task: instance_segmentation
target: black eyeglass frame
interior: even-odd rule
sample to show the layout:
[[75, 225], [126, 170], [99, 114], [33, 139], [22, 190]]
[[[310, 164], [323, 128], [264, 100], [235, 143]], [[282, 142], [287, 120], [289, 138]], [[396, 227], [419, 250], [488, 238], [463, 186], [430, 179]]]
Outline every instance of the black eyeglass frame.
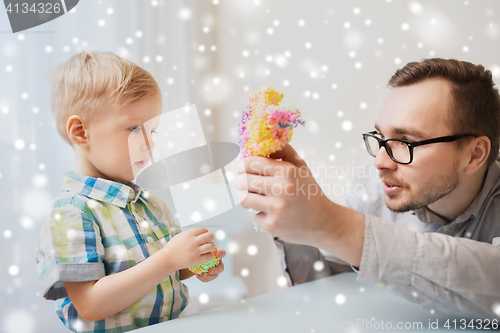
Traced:
[[[413, 151], [414, 147], [426, 145], [434, 143], [447, 142], [452, 142], [462, 138], [474, 136], [474, 137], [478, 137], [480, 135], [472, 134], [462, 134], [458, 135], [446, 136], [430, 139], [415, 142], [411, 142], [406, 140], [398, 139], [381, 139], [375, 135], [378, 131], [373, 131], [362, 135], [368, 152], [371, 156], [375, 157], [377, 156], [371, 153], [370, 152], [368, 140], [368, 137], [373, 137], [378, 141], [379, 145], [379, 150], [384, 147], [388, 155], [393, 161], [397, 163], [406, 165], [412, 163], [413, 159]], [[387, 141], [395, 141], [404, 143], [408, 146], [410, 153], [410, 159], [408, 163], [398, 161], [393, 157], [391, 148], [387, 146]]]

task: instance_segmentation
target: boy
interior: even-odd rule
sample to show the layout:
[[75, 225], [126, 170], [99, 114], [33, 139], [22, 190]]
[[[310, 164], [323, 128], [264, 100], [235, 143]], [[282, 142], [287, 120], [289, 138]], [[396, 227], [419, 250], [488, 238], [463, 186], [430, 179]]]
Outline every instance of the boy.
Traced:
[[[214, 235], [203, 228], [195, 228], [181, 233], [173, 219], [170, 210], [161, 198], [131, 182], [148, 162], [154, 147], [153, 135], [163, 107], [160, 90], [152, 75], [140, 67], [111, 53], [93, 53], [81, 52], [56, 68], [52, 73], [51, 109], [59, 135], [75, 150], [75, 171], [65, 173], [63, 189], [54, 200], [42, 229], [36, 251], [37, 267], [44, 298], [53, 300], [63, 299], [57, 303], [56, 311], [63, 324], [75, 332], [122, 332], [176, 318], [188, 304], [188, 290], [180, 281], [194, 275], [186, 268], [211, 260]], [[223, 263], [198, 277], [203, 283], [215, 279], [224, 269]], [[225, 250], [219, 250], [219, 257], [225, 257]]]

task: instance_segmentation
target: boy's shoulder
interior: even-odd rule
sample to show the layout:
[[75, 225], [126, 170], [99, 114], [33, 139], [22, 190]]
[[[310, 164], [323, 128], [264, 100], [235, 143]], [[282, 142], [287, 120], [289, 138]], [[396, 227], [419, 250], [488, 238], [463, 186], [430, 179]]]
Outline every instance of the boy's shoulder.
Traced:
[[62, 189], [51, 203], [50, 209], [60, 211], [73, 211], [83, 213], [96, 221], [93, 217], [93, 212], [98, 211], [105, 213], [116, 206], [116, 209], [124, 208], [127, 204], [128, 198], [132, 189], [120, 183], [99, 178], [95, 178], [76, 173], [72, 171], [67, 171], [64, 176]]
[[72, 212], [81, 214], [82, 213], [95, 221], [97, 220], [92, 212], [92, 208], [94, 208], [100, 204], [96, 201], [78, 192], [73, 191], [65, 189], [60, 191], [51, 203], [49, 210], [49, 214], [60, 213], [68, 213]]

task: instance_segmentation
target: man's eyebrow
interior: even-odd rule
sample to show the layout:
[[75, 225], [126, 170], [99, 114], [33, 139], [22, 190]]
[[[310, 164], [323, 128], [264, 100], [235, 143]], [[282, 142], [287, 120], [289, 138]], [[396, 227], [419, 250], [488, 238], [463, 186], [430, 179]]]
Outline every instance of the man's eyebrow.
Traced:
[[[394, 128], [392, 131], [397, 134], [400, 135], [409, 135], [415, 137], [415, 138], [424, 139], [428, 136], [426, 135], [420, 131], [414, 128]], [[376, 130], [380, 133], [382, 133], [381, 132], [377, 124], [374, 125], [374, 126]]]

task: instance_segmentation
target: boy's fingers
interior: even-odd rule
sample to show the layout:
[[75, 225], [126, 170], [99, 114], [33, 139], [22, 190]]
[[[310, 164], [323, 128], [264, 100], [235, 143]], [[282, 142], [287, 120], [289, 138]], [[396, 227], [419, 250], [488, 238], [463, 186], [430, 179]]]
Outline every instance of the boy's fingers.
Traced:
[[209, 242], [202, 244], [199, 248], [201, 252], [201, 253], [205, 253], [210, 255], [212, 256], [214, 255], [210, 252], [215, 248], [215, 244], [212, 242]]
[[223, 249], [217, 249], [217, 255], [216, 253], [217, 258], [222, 258], [226, 256], [226, 251]]
[[210, 242], [214, 239], [214, 235], [212, 232], [208, 232], [208, 230], [206, 233], [200, 234], [196, 236], [196, 240], [200, 245], [205, 243]]
[[198, 279], [203, 282], [205, 283], [213, 281], [215, 278], [211, 276], [204, 277], [198, 276]]
[[210, 252], [200, 255], [200, 260], [201, 260], [203, 261], [199, 264], [207, 262], [211, 260], [212, 260], [213, 256], [214, 255]]
[[222, 262], [216, 267], [212, 268], [207, 272], [212, 275], [217, 275], [223, 272], [224, 270], [224, 264]]
[[206, 228], [201, 227], [197, 227], [190, 230], [190, 232], [191, 232], [196, 236], [197, 236], [204, 234], [209, 232], [208, 231]]

